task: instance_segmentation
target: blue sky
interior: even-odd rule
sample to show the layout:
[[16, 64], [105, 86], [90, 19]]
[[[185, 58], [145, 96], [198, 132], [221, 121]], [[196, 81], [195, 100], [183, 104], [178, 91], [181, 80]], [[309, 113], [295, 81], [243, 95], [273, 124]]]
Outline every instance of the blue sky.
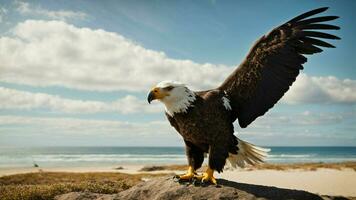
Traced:
[[193, 89], [200, 90], [218, 86], [243, 59], [254, 41], [275, 27], [295, 16], [311, 9], [327, 6], [331, 8], [324, 14], [341, 16], [333, 23], [341, 27], [341, 31], [333, 32], [343, 39], [331, 42], [338, 48], [326, 50], [321, 54], [309, 56], [303, 72], [287, 94], [267, 115], [255, 121], [254, 125], [242, 130], [235, 124], [235, 130], [238, 136], [251, 142], [263, 145], [303, 146], [318, 145], [322, 146], [329, 145], [356, 146], [356, 97], [355, 42], [356, 24], [352, 22], [355, 17], [356, 2], [350, 1], [157, 1], [0, 1], [0, 146], [61, 146], [65, 145], [106, 146], [182, 146], [182, 140], [168, 124], [163, 113], [164, 107], [158, 103], [148, 105], [145, 99], [147, 92], [155, 83], [169, 79], [183, 82]]

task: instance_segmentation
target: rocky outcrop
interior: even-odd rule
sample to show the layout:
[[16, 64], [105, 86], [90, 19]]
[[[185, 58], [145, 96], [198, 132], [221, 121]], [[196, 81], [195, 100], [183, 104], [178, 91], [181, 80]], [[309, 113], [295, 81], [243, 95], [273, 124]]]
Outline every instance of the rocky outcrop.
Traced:
[[59, 200], [122, 200], [184, 200], [191, 199], [202, 200], [219, 199], [223, 200], [236, 199], [246, 200], [279, 199], [310, 200], [325, 200], [332, 199], [336, 200], [348, 199], [343, 197], [336, 197], [322, 196], [304, 191], [285, 189], [274, 187], [248, 184], [232, 182], [227, 180], [221, 179], [218, 180], [219, 185], [217, 186], [210, 185], [206, 186], [202, 185], [197, 186], [192, 184], [184, 184], [176, 182], [170, 177], [165, 177], [163, 178], [159, 178], [144, 182], [117, 194], [112, 194], [78, 193], [74, 192], [58, 196], [54, 199]]

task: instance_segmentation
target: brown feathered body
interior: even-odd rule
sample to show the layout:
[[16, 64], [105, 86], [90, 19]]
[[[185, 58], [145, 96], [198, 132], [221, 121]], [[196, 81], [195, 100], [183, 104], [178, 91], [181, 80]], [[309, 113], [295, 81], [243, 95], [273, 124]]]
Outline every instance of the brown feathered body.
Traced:
[[222, 171], [229, 153], [237, 154], [237, 139], [234, 135], [233, 120], [231, 116], [231, 111], [224, 106], [223, 97], [227, 97], [221, 90], [209, 90], [211, 91], [196, 92], [196, 100], [188, 107], [187, 112], [177, 113], [172, 116], [166, 113], [166, 115], [170, 123], [183, 138], [186, 145], [186, 151], [188, 158], [189, 165], [197, 169], [201, 166], [204, 159], [204, 153], [209, 153], [209, 165], [218, 171]]

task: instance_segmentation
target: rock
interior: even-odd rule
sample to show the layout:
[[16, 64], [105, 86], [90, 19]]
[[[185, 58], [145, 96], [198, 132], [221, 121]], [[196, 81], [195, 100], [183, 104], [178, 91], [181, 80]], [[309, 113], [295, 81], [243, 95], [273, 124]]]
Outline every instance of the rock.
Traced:
[[144, 167], [138, 171], [143, 171], [147, 172], [154, 171], [161, 171], [165, 169], [163, 166], [146, 166]]
[[195, 186], [191, 184], [183, 184], [173, 181], [172, 177], [163, 177], [141, 183], [129, 189], [119, 193], [110, 195], [106, 194], [86, 193], [78, 193], [74, 192], [58, 196], [54, 199], [59, 200], [127, 200], [150, 200], [154, 199], [165, 200], [184, 200], [188, 199], [205, 200], [215, 199], [226, 200], [232, 199], [243, 200], [283, 199], [306, 200], [317, 200], [348, 199], [341, 197], [336, 197], [322, 196], [304, 191], [285, 189], [274, 187], [248, 184], [232, 182], [227, 180], [221, 179], [218, 180], [219, 186], [210, 185], [208, 186]]
[[114, 168], [116, 170], [121, 170], [125, 169], [121, 166]]
[[54, 198], [56, 200], [100, 200], [112, 200], [114, 195], [102, 194], [95, 193], [83, 192], [70, 192], [72, 193], [62, 194], [64, 195], [59, 195]]

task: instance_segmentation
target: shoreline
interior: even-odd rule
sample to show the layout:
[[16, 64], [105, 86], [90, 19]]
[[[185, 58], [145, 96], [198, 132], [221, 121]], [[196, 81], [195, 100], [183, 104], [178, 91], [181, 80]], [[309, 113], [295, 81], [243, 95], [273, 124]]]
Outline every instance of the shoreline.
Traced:
[[[98, 167], [98, 166], [77, 167], [73, 166], [67, 167], [39, 167], [37, 168], [33, 167], [29, 167], [7, 168], [0, 168], [0, 178], [4, 176], [20, 174], [28, 173], [45, 172], [71, 172], [80, 173], [101, 172], [113, 172], [129, 174], [137, 174], [144, 173], [138, 170], [142, 169], [145, 165], [141, 165], [137, 164], [139, 165], [131, 165], [109, 166], [102, 166]], [[159, 170], [161, 171], [157, 171], [147, 172], [150, 173], [170, 173], [173, 171], [167, 170]], [[122, 167], [124, 169], [115, 169], [118, 167]]]
[[[77, 166], [41, 167], [0, 167], [0, 177], [7, 175], [23, 173], [31, 172], [46, 171], [76, 172], [117, 172], [131, 174], [135, 174], [145, 172], [153, 173], [158, 172], [181, 172], [187, 169], [187, 164], [154, 164], [156, 165], [148, 164], [121, 164], [119, 165], [95, 166]], [[356, 172], [356, 161], [346, 161], [344, 162], [337, 162], [333, 163], [323, 162], [293, 163], [264, 163], [260, 165], [254, 166], [249, 166], [242, 168], [232, 169], [235, 171], [245, 171], [266, 170], [287, 171], [294, 170], [311, 171], [315, 171], [319, 169], [330, 169], [339, 170], [348, 169], [352, 170]], [[198, 171], [204, 171], [206, 167], [205, 163]], [[223, 171], [229, 171], [230, 169], [229, 165], [227, 164]]]

